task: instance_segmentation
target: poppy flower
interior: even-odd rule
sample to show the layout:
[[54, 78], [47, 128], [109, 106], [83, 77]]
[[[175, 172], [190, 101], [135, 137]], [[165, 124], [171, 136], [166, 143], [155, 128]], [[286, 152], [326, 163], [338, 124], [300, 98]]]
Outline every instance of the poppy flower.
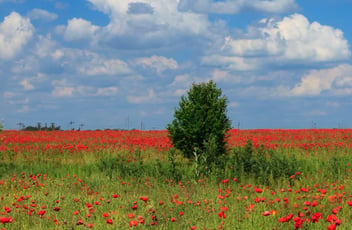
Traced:
[[113, 223], [112, 219], [106, 219], [106, 223], [112, 225]]
[[270, 212], [269, 211], [266, 211], [262, 212], [262, 215], [265, 216], [269, 216], [270, 214]]
[[13, 222], [13, 218], [11, 217], [0, 217], [0, 222], [3, 224], [8, 223], [12, 223]]
[[132, 227], [134, 226], [138, 226], [138, 221], [136, 220], [132, 220], [129, 222], [129, 226]]

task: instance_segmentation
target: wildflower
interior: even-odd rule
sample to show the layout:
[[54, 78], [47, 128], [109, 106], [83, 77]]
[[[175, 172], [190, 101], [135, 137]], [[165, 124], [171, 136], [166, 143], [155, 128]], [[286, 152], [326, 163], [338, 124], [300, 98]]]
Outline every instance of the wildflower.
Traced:
[[13, 222], [13, 218], [11, 217], [0, 217], [0, 222], [3, 224], [8, 223], [12, 223]]
[[106, 219], [106, 223], [112, 225], [113, 223], [112, 219]]
[[138, 221], [136, 220], [132, 220], [129, 222], [129, 226], [132, 227], [134, 226], [138, 226]]
[[262, 212], [263, 217], [264, 216], [266, 216], [270, 215], [270, 212], [269, 211], [266, 211]]
[[148, 197], [142, 197], [142, 195], [139, 199], [145, 202], [149, 201], [148, 200]]

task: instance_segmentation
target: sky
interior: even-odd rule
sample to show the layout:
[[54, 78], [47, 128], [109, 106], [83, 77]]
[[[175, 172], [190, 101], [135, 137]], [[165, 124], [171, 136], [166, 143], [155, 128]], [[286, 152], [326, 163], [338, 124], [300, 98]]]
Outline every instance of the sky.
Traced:
[[174, 112], [182, 95], [186, 95], [192, 84], [212, 80], [228, 99], [227, 114], [234, 128], [247, 129], [259, 129], [346, 128], [352, 128], [352, 59], [351, 54], [352, 32], [352, 0], [162, 0], [0, 0], [0, 117], [6, 129], [19, 129], [19, 124], [36, 126], [38, 122], [59, 125], [63, 129], [79, 128], [86, 129], [164, 129], [172, 121]]

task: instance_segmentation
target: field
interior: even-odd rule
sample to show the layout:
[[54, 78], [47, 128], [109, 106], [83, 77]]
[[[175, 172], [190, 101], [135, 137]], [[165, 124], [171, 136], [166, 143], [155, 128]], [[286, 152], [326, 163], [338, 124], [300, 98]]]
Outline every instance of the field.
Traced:
[[228, 154], [224, 157], [222, 164], [209, 171], [207, 167], [198, 162], [188, 160], [172, 147], [165, 131], [116, 131], [112, 130], [98, 131], [4, 131], [0, 133], [0, 228], [5, 229], [162, 229], [333, 229], [349, 229], [352, 224], [352, 183], [351, 179], [352, 129], [343, 129], [271, 130], [231, 130], [227, 136]]

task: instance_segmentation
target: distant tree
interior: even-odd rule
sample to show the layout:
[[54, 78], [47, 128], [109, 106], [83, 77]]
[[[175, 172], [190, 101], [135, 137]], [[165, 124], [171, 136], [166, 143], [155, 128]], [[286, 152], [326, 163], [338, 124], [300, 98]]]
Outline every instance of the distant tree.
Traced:
[[0, 122], [0, 131], [3, 131], [4, 127], [3, 125], [3, 121], [1, 119]]
[[[210, 161], [225, 153], [225, 137], [227, 132], [231, 127], [231, 123], [227, 115], [227, 97], [223, 96], [221, 89], [218, 89], [213, 81], [208, 81], [210, 82], [197, 84], [193, 83], [186, 96], [182, 96], [179, 103], [179, 108], [175, 109], [174, 115], [174, 119], [171, 124], [168, 124], [167, 129], [171, 140], [176, 148], [182, 151], [185, 157], [189, 158], [198, 157], [195, 151], [199, 154], [206, 154], [206, 158]], [[211, 146], [211, 151], [209, 151], [209, 146]]]

